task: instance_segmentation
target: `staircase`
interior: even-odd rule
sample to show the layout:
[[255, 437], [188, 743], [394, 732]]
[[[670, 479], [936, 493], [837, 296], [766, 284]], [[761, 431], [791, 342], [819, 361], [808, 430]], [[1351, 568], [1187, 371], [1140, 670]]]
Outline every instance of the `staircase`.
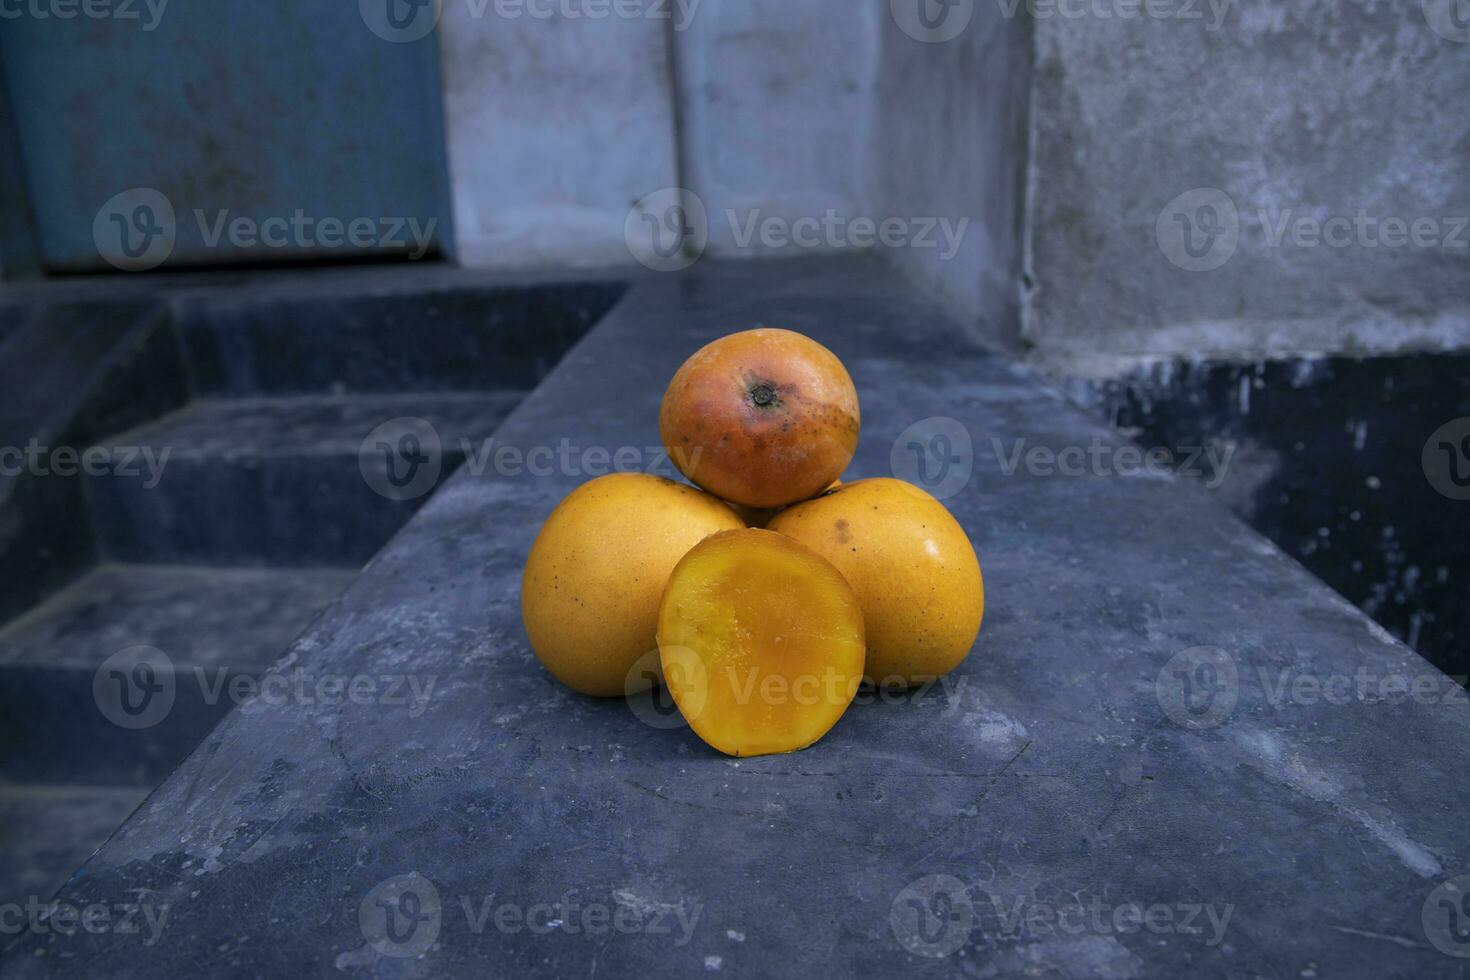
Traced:
[[[74, 477], [28, 473], [0, 487], [0, 579], [19, 584], [38, 577], [63, 581], [0, 626], [0, 902], [45, 901], [231, 709], [259, 692], [254, 684], [408, 518], [499, 424], [558, 359], [622, 293], [616, 283], [511, 289], [460, 283], [371, 280], [319, 275], [310, 281], [274, 280], [169, 296], [130, 333], [103, 309], [44, 311], [0, 338], [0, 371], [46, 371], [47, 356], [77, 375], [63, 407], [11, 422], [5, 441], [97, 446], [105, 463]], [[96, 346], [102, 369], [76, 373], [76, 345], [56, 343], [58, 316], [83, 335], [107, 334]], [[120, 375], [135, 379], [181, 377], [183, 395], [169, 401], [130, 398], [138, 386], [114, 382]], [[86, 537], [59, 559], [52, 538]], [[17, 366], [9, 357], [41, 350], [41, 365]], [[147, 417], [115, 407], [148, 403]]]

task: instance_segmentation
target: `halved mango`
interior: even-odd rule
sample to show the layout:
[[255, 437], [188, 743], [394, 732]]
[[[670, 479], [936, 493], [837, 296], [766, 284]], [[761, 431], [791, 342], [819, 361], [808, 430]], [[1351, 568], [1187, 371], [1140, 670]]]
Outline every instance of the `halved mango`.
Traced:
[[853, 589], [831, 563], [795, 540], [770, 531], [747, 529], [717, 533], [697, 544], [676, 566], [665, 589], [659, 613], [658, 642], [665, 683], [693, 731], [715, 749], [735, 757], [791, 752], [812, 745], [834, 726], [854, 698], [865, 669], [865, 636], [861, 608]]

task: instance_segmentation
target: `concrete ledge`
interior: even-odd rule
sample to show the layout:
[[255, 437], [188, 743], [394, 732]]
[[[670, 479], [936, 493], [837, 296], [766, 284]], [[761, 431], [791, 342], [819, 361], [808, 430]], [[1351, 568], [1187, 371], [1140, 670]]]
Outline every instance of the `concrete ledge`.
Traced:
[[[1458, 965], [1427, 932], [1437, 885], [1470, 870], [1462, 771], [1470, 708], [1441, 675], [1194, 487], [1171, 477], [1048, 476], [1024, 464], [1007, 475], [1009, 446], [1125, 446], [1120, 438], [976, 346], [876, 261], [716, 265], [639, 283], [499, 429], [497, 445], [656, 447], [656, 409], [668, 376], [698, 344], [757, 322], [807, 331], [846, 359], [863, 397], [865, 433], [851, 476], [889, 475], [916, 422], [952, 418], [974, 444], [968, 483], [947, 502], [974, 539], [987, 579], [990, 608], [975, 651], [947, 684], [896, 703], [858, 704], [819, 745], [796, 755], [739, 761], [718, 756], [687, 731], [647, 725], [625, 702], [584, 700], [553, 683], [528, 650], [517, 611], [520, 567], [541, 519], [586, 473], [459, 472], [275, 668], [320, 677], [374, 677], [380, 697], [369, 703], [280, 700], [238, 708], [60, 893], [66, 903], [145, 901], [168, 914], [158, 935], [26, 934], [0, 942], [4, 977], [63, 975], [325, 974], [686, 976], [708, 970], [756, 976], [1058, 973], [1065, 976], [1454, 975]], [[1294, 678], [1428, 678], [1441, 701], [1311, 698]], [[420, 917], [387, 936], [380, 905]], [[590, 906], [629, 929], [586, 927]], [[1115, 911], [1163, 909], [1146, 928]]]

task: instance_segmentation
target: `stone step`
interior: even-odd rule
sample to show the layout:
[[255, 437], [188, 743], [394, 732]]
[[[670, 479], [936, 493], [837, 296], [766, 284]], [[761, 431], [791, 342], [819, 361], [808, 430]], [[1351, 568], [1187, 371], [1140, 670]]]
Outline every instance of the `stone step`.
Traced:
[[299, 566], [359, 566], [369, 559], [463, 460], [465, 442], [478, 446], [523, 398], [518, 390], [490, 390], [480, 393], [201, 400], [107, 441], [114, 467], [88, 479], [88, 500], [103, 558], [127, 562]]
[[0, 782], [54, 784], [76, 783], [147, 788], [168, 774], [238, 700], [235, 678], [257, 678], [286, 651], [292, 641], [356, 576], [347, 569], [271, 570], [165, 566], [102, 565], [0, 631]]
[[[0, 784], [0, 904], [18, 906], [29, 922], [30, 910], [47, 901], [145, 799], [149, 790], [125, 787], [74, 785], [65, 786]], [[13, 929], [18, 925], [16, 913], [12, 913], [7, 926]]]
[[255, 289], [205, 292], [178, 300], [173, 309], [184, 357], [196, 396], [225, 397], [431, 390], [473, 391], [493, 387], [530, 387], [546, 375], [560, 358], [623, 295], [625, 284], [614, 282], [504, 286], [380, 276], [372, 288], [343, 289], [343, 277], [296, 277]]

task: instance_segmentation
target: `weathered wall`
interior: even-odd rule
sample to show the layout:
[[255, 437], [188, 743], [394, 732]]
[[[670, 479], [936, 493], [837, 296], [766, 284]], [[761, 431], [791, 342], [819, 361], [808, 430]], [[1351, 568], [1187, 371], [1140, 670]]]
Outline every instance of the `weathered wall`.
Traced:
[[[684, 258], [666, 255], [657, 267], [678, 268], [700, 256], [746, 258], [876, 248], [994, 340], [1013, 343], [1017, 324], [1030, 20], [983, 1], [943, 8], [943, 30], [917, 30], [920, 0], [688, 0], [680, 4], [647, 4], [665, 17], [567, 17], [575, 2], [551, 17], [498, 17], [493, 2], [479, 18], [466, 5], [447, 5], [440, 28], [459, 252], [466, 264], [500, 266], [626, 262], [635, 254], [626, 236], [662, 235], [662, 246], [678, 244], [671, 228], [691, 216]], [[673, 187], [685, 187], [693, 197], [679, 202]], [[897, 223], [889, 240], [880, 232], [885, 223]]]
[[[880, 197], [893, 213], [914, 217], [934, 217], [967, 222], [957, 249], [905, 247], [887, 253], [901, 270], [979, 328], [987, 339], [1009, 346], [1016, 341], [1021, 268], [1027, 106], [1031, 60], [1031, 20], [1022, 16], [1006, 17], [999, 5], [982, 0], [956, 37], [946, 37], [959, 23], [928, 37], [906, 34], [897, 14], [884, 20], [879, 146]], [[963, 17], [969, 7], [950, 7], [949, 17]]]
[[[701, 198], [709, 219], [709, 254], [740, 257], [849, 248], [843, 224], [857, 217], [874, 217], [877, 158], [875, 97], [885, 5], [871, 0], [740, 0], [705, 0], [687, 30], [676, 34], [684, 184]], [[785, 230], [801, 219], [823, 221], [831, 211], [841, 221], [798, 242]]]
[[[1088, 370], [1093, 355], [1188, 354], [1233, 356], [1299, 350], [1357, 351], [1470, 345], [1470, 115], [1463, 106], [1470, 77], [1470, 29], [1459, 31], [1438, 0], [1335, 0], [1329, 4], [1265, 0], [1217, 0], [1193, 5], [1197, 19], [1182, 19], [1183, 4], [1159, 4], [1171, 17], [1063, 16], [1055, 6], [1035, 18], [1037, 60], [1033, 93], [1029, 267], [1034, 283], [1022, 330], [1039, 354]], [[1128, 6], [1103, 0], [1089, 11]]]
[[461, 262], [471, 266], [520, 267], [555, 264], [614, 264], [630, 260], [622, 230], [631, 205], [639, 196], [677, 183], [668, 43], [660, 10], [677, 10], [676, 5], [640, 0], [638, 17], [591, 16], [594, 7], [556, 4], [446, 3], [439, 31], [456, 233]]

